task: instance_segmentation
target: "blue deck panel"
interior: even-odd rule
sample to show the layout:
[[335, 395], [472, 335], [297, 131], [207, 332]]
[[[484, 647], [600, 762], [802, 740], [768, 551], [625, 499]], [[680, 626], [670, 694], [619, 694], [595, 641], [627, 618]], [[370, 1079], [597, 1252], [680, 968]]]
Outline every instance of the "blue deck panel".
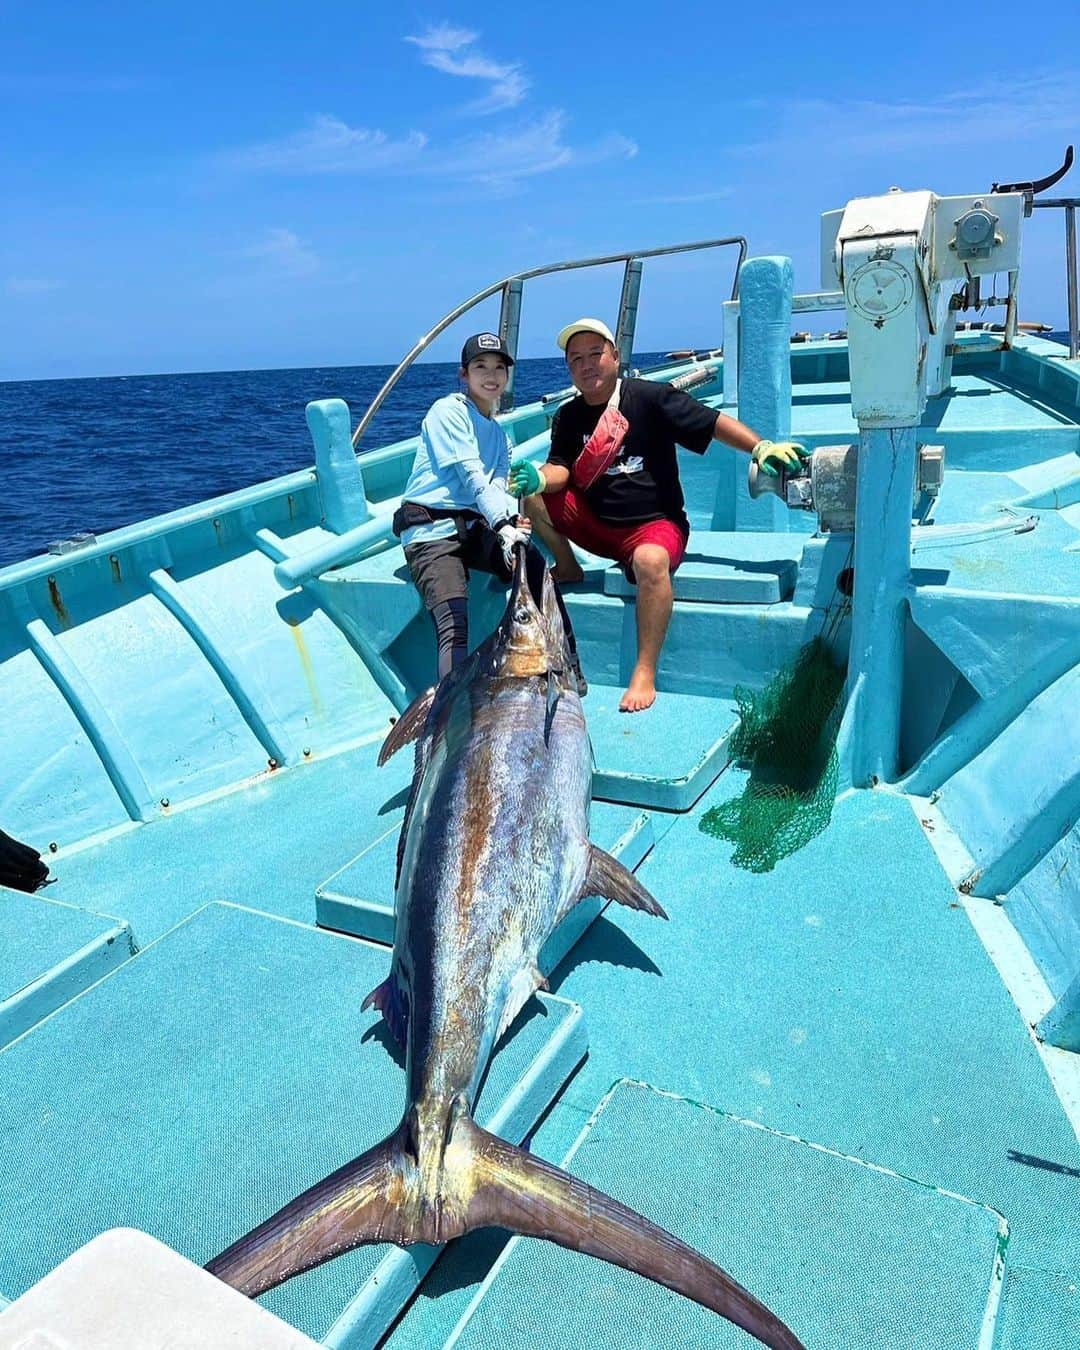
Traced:
[[[291, 1198], [386, 1135], [400, 1119], [404, 1082], [399, 1056], [375, 1017], [359, 1015], [359, 1001], [387, 972], [386, 950], [230, 906], [208, 906], [0, 1054], [0, 1130], [6, 1163], [0, 1175], [0, 1290], [10, 1300], [97, 1233], [116, 1226], [140, 1227], [200, 1264]], [[371, 1346], [422, 1277], [435, 1252], [371, 1246], [313, 1270], [263, 1297], [264, 1305], [308, 1334], [342, 1347]], [[563, 999], [544, 997], [526, 1012], [496, 1056], [479, 1101], [478, 1119], [516, 1141], [530, 1129], [586, 1051], [579, 1011]], [[86, 1166], [42, 1169], [42, 1158], [85, 1158]]]
[[733, 701], [690, 694], [662, 694], [647, 714], [628, 714], [618, 711], [624, 688], [594, 683], [584, 704], [595, 757], [594, 790], [595, 798], [669, 810], [685, 810], [696, 801], [727, 763], [726, 743], [736, 720]]
[[1080, 1343], [1080, 1271], [1054, 1272], [1009, 1264], [994, 1350], [1074, 1350]]
[[[693, 529], [681, 566], [672, 579], [674, 599], [680, 600], [743, 604], [773, 604], [791, 598], [805, 541], [802, 534], [779, 534], [760, 531], [720, 531]], [[604, 592], [629, 599], [636, 595], [636, 588], [619, 568], [610, 568], [604, 575]]]
[[938, 542], [922, 531], [913, 555], [917, 566], [948, 571], [948, 584], [961, 589], [1028, 595], [1074, 598], [1080, 594], [1080, 554], [1065, 551], [1077, 540], [1077, 532], [1053, 511], [1036, 513], [1039, 521], [1034, 529], [1022, 533], [1006, 532], [990, 537], [975, 535], [967, 539], [945, 536]]
[[[1007, 1228], [995, 1211], [937, 1189], [639, 1084], [623, 1082], [605, 1100], [562, 1165], [574, 1175], [644, 1214], [717, 1262], [791, 1326], [808, 1347], [889, 1346], [896, 1350], [971, 1350], [986, 1343], [999, 1302]], [[465, 1350], [529, 1343], [530, 1332], [543, 1325], [545, 1343], [567, 1350], [629, 1350], [642, 1346], [751, 1347], [759, 1342], [710, 1311], [629, 1272], [542, 1242], [514, 1239], [445, 1344]], [[574, 1288], [575, 1299], [551, 1299], [550, 1289]], [[642, 1139], [656, 1141], [650, 1152], [639, 1148]]]
[[[651, 931], [636, 914], [606, 915], [585, 937], [552, 979], [552, 988], [590, 1008], [591, 1060], [563, 1098], [583, 1118], [619, 1071], [994, 1206], [1010, 1223], [1014, 1255], [1035, 1264], [1061, 1265], [1080, 1240], [1080, 1218], [1068, 1197], [1076, 1185], [1067, 1175], [1018, 1163], [1011, 1152], [1080, 1167], [1080, 1142], [1059, 1104], [1025, 1026], [973, 930], [906, 800], [890, 794], [865, 791], [842, 798], [826, 831], [765, 875], [730, 868], [731, 845], [702, 834], [696, 825], [712, 794], [663, 838], [638, 872], [672, 917]], [[684, 1037], [652, 1034], [674, 1002]]]
[[39, 895], [30, 895], [0, 887], [0, 1048], [105, 975], [134, 953], [134, 940], [128, 925], [114, 918], [56, 902]]
[[71, 903], [89, 907], [108, 905], [130, 922], [139, 942], [146, 945], [207, 903], [219, 899], [247, 905], [306, 923], [315, 923], [315, 887], [355, 854], [382, 812], [393, 812], [395, 800], [411, 778], [411, 756], [401, 754], [376, 771], [378, 744], [374, 743], [267, 775], [245, 790], [176, 812], [120, 836], [49, 860], [57, 880], [49, 893]]

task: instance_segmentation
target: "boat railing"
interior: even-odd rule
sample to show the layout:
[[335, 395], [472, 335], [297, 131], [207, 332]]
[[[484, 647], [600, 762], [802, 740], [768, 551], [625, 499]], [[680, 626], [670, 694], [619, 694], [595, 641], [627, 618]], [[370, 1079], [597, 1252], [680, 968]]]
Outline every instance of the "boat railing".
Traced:
[[[615, 335], [622, 369], [629, 370], [635, 332], [644, 259], [733, 246], [738, 248], [731, 293], [732, 299], [737, 296], [739, 270], [746, 256], [747, 242], [743, 235], [553, 263], [507, 277], [483, 289], [453, 309], [420, 338], [387, 379], [360, 420], [352, 437], [353, 449], [357, 448], [367, 428], [391, 391], [414, 362], [447, 327], [486, 299], [501, 291], [499, 335], [511, 357], [517, 356], [523, 286], [526, 281], [554, 273], [624, 263], [624, 274]], [[506, 411], [513, 407], [513, 370], [500, 409]]]
[[1033, 200], [1031, 204], [1033, 209], [1063, 209], [1065, 221], [1065, 245], [1069, 348], [1069, 360], [1075, 360], [1080, 354], [1080, 294], [1078, 290], [1077, 259], [1076, 210], [1080, 203], [1080, 197]]

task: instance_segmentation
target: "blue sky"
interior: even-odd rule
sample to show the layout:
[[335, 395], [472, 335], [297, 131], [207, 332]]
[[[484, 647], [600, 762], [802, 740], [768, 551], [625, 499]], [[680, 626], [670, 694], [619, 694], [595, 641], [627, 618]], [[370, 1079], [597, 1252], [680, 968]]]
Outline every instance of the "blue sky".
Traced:
[[[557, 1], [538, 7], [341, 3], [21, 4], [1, 2], [0, 97], [3, 210], [0, 214], [0, 378], [392, 362], [458, 301], [509, 272], [564, 258], [744, 233], [754, 253], [789, 253], [799, 290], [817, 290], [819, 213], [896, 184], [950, 194], [1050, 172], [1068, 140], [1080, 140], [1080, 8], [1073, 2], [1031, 11], [996, 1], [890, 12], [844, 2], [818, 6], [627, 3], [602, 9]], [[646, 265], [637, 345], [642, 350], [720, 342], [720, 304], [730, 288], [731, 254], [714, 253]], [[614, 269], [526, 287], [522, 353], [553, 354], [553, 331], [582, 311], [614, 316], [620, 277]], [[1064, 323], [1063, 230], [1060, 213], [1037, 213], [1025, 232], [1021, 317]], [[495, 321], [494, 307], [458, 328], [432, 354], [447, 360], [465, 333]], [[1080, 168], [1058, 190], [1080, 194]]]

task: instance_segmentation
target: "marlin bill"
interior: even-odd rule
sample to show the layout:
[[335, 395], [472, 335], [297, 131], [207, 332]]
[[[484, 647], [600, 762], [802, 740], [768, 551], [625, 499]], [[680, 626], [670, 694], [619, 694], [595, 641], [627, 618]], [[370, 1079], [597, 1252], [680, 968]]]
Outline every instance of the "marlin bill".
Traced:
[[389, 976], [364, 1001], [378, 1008], [406, 1053], [407, 1096], [403, 1118], [391, 1135], [302, 1194], [208, 1264], [210, 1272], [252, 1297], [362, 1243], [441, 1244], [478, 1228], [495, 1226], [599, 1257], [662, 1284], [722, 1315], [774, 1350], [801, 1350], [800, 1340], [756, 1298], [707, 1258], [631, 1209], [476, 1125], [472, 1112], [484, 1070], [501, 1034], [544, 980], [536, 961], [546, 937], [583, 897], [597, 895], [666, 918], [659, 904], [623, 865], [587, 840], [593, 756], [552, 581], [545, 572], [537, 596], [527, 583], [524, 547], [519, 547], [510, 602], [495, 632], [463, 663], [413, 703], [393, 727], [379, 761], [415, 739], [415, 773], [398, 847], [395, 939]]

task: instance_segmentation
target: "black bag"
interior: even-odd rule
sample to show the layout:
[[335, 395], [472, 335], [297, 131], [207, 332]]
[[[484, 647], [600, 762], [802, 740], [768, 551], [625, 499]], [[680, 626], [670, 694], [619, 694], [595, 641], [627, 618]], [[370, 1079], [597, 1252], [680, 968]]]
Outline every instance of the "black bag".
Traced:
[[35, 850], [0, 831], [0, 885], [30, 893], [36, 891], [48, 879], [48, 866], [41, 861], [41, 855]]

